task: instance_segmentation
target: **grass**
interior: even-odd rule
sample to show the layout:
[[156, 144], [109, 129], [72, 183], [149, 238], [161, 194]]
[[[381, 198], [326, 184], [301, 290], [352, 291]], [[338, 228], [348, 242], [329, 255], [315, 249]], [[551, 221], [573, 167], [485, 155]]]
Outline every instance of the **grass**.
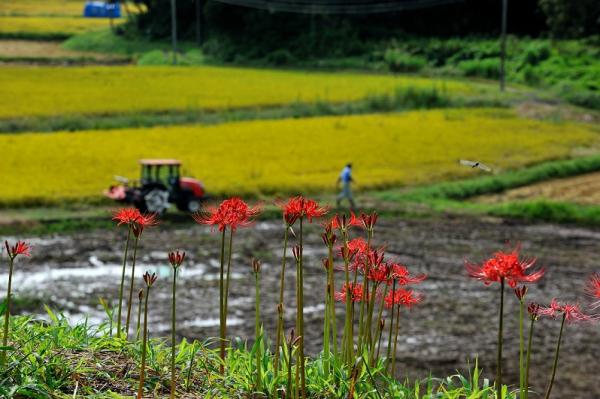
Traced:
[[[408, 76], [400, 77], [388, 75], [368, 75], [352, 73], [312, 73], [306, 72], [214, 67], [191, 67], [187, 68], [118, 66], [114, 67], [31, 68], [3, 67], [0, 76], [0, 82], [4, 95], [0, 99], [0, 119], [37, 116], [113, 114], [124, 114], [138, 112], [158, 112], [192, 110], [221, 110], [234, 108], [271, 106], [299, 102], [344, 102], [358, 100], [369, 95], [392, 93], [399, 87], [431, 88], [436, 87], [452, 94], [475, 94], [485, 91], [487, 87], [459, 81], [448, 81]], [[58, 97], [52, 93], [62, 93]]]
[[0, 40], [0, 61], [9, 62], [62, 63], [76, 63], [93, 62], [97, 63], [108, 62], [124, 62], [128, 60], [123, 57], [113, 56], [102, 54], [96, 54], [67, 50], [61, 47], [60, 43], [52, 41], [26, 40], [9, 40]]
[[[9, 357], [8, 367], [1, 372], [3, 380], [0, 392], [6, 398], [32, 397], [39, 398], [113, 398], [130, 397], [135, 393], [141, 350], [139, 342], [127, 342], [111, 335], [109, 322], [94, 327], [86, 321], [71, 326], [66, 318], [48, 309], [47, 323], [26, 315], [11, 318], [11, 338], [7, 350]], [[256, 347], [240, 342], [232, 349], [226, 359], [228, 374], [225, 378], [218, 373], [219, 357], [210, 340], [189, 342], [184, 340], [178, 347], [176, 366], [180, 374], [178, 391], [186, 397], [195, 398], [252, 397], [255, 378], [253, 374]], [[375, 383], [384, 398], [400, 397], [410, 399], [417, 399], [427, 395], [442, 399], [448, 398], [489, 399], [494, 397], [493, 389], [476, 368], [466, 376], [458, 374], [441, 379], [429, 378], [419, 381], [402, 383], [388, 377], [376, 366], [367, 370], [363, 366], [358, 368], [355, 393], [359, 397], [375, 397]], [[311, 399], [347, 397], [350, 383], [350, 370], [341, 364], [333, 363], [335, 378], [326, 378], [323, 373], [322, 358], [318, 356], [307, 363], [308, 385]], [[168, 393], [170, 349], [162, 339], [154, 338], [148, 345], [148, 369], [146, 390], [158, 396]], [[265, 352], [262, 363], [265, 389], [270, 393], [280, 386], [285, 386], [283, 372], [276, 380], [273, 374], [272, 354]], [[508, 399], [515, 397], [510, 393]]]
[[108, 26], [108, 20], [97, 18], [69, 17], [8, 17], [4, 16], [0, 18], [0, 38], [37, 39], [49, 39], [53, 40], [64, 39], [70, 36], [87, 31], [102, 28]]
[[209, 126], [178, 126], [100, 131], [0, 134], [0, 147], [8, 149], [0, 160], [0, 174], [4, 187], [0, 201], [6, 203], [50, 203], [70, 199], [98, 198], [115, 174], [138, 177], [137, 159], [152, 157], [176, 157], [183, 161], [184, 173], [202, 179], [211, 195], [235, 194], [255, 196], [302, 192], [332, 192], [341, 166], [351, 159], [355, 164], [358, 189], [364, 190], [409, 184], [423, 184], [450, 178], [464, 177], [472, 171], [457, 164], [459, 158], [478, 158], [501, 168], [515, 168], [550, 159], [570, 157], [577, 148], [594, 146], [598, 142], [597, 129], [591, 125], [568, 123], [551, 123], [518, 118], [509, 110], [487, 109], [449, 109], [430, 111], [414, 111], [397, 114], [379, 114], [240, 122]]

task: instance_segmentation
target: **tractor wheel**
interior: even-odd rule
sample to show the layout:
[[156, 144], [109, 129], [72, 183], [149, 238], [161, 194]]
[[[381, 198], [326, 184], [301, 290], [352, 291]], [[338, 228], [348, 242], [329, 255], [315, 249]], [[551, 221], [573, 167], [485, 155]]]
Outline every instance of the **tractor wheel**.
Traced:
[[201, 207], [201, 201], [196, 198], [190, 197], [192, 198], [185, 198], [181, 200], [177, 203], [177, 209], [183, 212], [195, 213], [199, 211]]
[[159, 214], [163, 214], [169, 206], [169, 191], [156, 187], [149, 190], [143, 194], [143, 198], [142, 211]]

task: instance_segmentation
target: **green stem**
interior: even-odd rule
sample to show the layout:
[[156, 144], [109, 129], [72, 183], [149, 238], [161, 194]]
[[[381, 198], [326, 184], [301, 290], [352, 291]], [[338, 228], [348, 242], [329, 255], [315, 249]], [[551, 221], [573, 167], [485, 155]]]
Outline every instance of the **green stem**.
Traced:
[[528, 399], [529, 387], [529, 377], [530, 361], [532, 345], [533, 333], [534, 329], [535, 317], [532, 317], [529, 332], [528, 346], [527, 350], [526, 363], [525, 373], [524, 386], [525, 390], [524, 391], [524, 399]]
[[136, 341], [138, 341], [140, 337], [140, 328], [141, 318], [142, 306], [143, 302], [142, 299], [139, 299], [138, 302], [137, 325], [136, 326]]
[[225, 334], [224, 327], [225, 323], [224, 318], [224, 270], [225, 238], [225, 234], [226, 230], [224, 227], [222, 234], [221, 246], [220, 265], [220, 282], [219, 286], [220, 296], [220, 356], [221, 360], [220, 371], [221, 375], [224, 375], [225, 348]]
[[524, 340], [523, 325], [524, 309], [525, 303], [524, 305], [524, 300], [520, 300], [519, 317], [519, 358], [520, 380], [520, 399], [524, 398], [524, 384], [525, 380], [524, 375], [525, 371], [524, 356]]
[[299, 305], [298, 307], [300, 324], [299, 333], [301, 336], [299, 350], [301, 385], [301, 398], [306, 399], [306, 385], [305, 364], [304, 343], [306, 335], [305, 336], [303, 313], [303, 301], [304, 297], [303, 292], [303, 217], [300, 218], [299, 259], [299, 270], [300, 274], [299, 285]]
[[350, 287], [349, 260], [347, 255], [348, 247], [348, 240], [347, 231], [343, 230], [344, 250], [344, 267], [345, 275], [346, 297], [346, 307], [345, 322], [343, 340], [345, 347], [345, 357], [347, 366], [351, 367], [353, 360], [353, 345], [354, 341], [353, 332], [353, 328], [352, 305]]
[[[390, 310], [390, 318], [391, 316], [388, 338], [388, 342], [386, 360], [386, 371], [388, 370], [390, 363], [391, 358], [392, 340], [393, 333], [394, 315], [394, 301], [392, 301], [392, 306]], [[392, 292], [395, 292], [396, 286], [396, 281], [394, 278], [392, 285]]]
[[145, 368], [147, 348], [148, 328], [147, 329], [148, 301], [149, 297], [150, 287], [147, 287], [145, 300], [144, 313], [144, 326], [142, 346], [142, 354], [139, 385], [137, 399], [142, 399], [143, 395], [143, 391], [145, 375]]
[[393, 347], [392, 367], [391, 371], [391, 375], [394, 379], [395, 375], [396, 356], [397, 354], [397, 344], [399, 332], [399, 323], [400, 311], [400, 307], [398, 304], [396, 307], [396, 318], [395, 335]]
[[[10, 257], [9, 264], [9, 275], [7, 291], [6, 302], [5, 315], [4, 319], [3, 340], [3, 346], [7, 348], [8, 344], [9, 327], [11, 308], [12, 284], [12, 277], [14, 265], [14, 257]], [[0, 363], [3, 368], [6, 366], [7, 360], [7, 352], [8, 351], [4, 350], [1, 352]]]
[[135, 238], [133, 258], [132, 260], [131, 279], [129, 294], [127, 314], [126, 321], [125, 331], [128, 338], [129, 331], [131, 312], [131, 307], [133, 299], [134, 282], [135, 276], [135, 270], [137, 254], [138, 247], [139, 241], [139, 236]]
[[498, 337], [497, 358], [496, 388], [497, 393], [500, 394], [502, 387], [502, 357], [503, 335], [503, 319], [504, 297], [504, 285], [505, 283], [504, 278], [501, 278], [500, 285], [500, 298], [499, 321]]
[[554, 359], [552, 372], [550, 382], [546, 392], [545, 399], [549, 399], [553, 385], [557, 368], [561, 343], [566, 317], [566, 313], [563, 313], [558, 341]]
[[282, 266], [280, 278], [280, 290], [278, 312], [278, 320], [276, 338], [275, 354], [274, 365], [274, 369], [275, 377], [277, 377], [279, 369], [280, 347], [282, 347], [283, 333], [283, 313], [284, 291], [285, 280], [286, 258], [288, 242], [288, 232], [289, 226], [286, 225], [284, 236], [284, 245], [282, 259]]
[[334, 355], [337, 357], [338, 355], [338, 346], [337, 339], [338, 335], [336, 315], [335, 306], [335, 298], [334, 294], [335, 290], [335, 280], [333, 266], [334, 259], [333, 252], [333, 246], [329, 246], [329, 251], [330, 278], [329, 284], [330, 284], [329, 296], [330, 308], [331, 315], [330, 316]]
[[374, 349], [377, 341], [379, 344], [377, 350], [377, 356], [371, 356], [371, 365], [373, 366], [375, 365], [375, 361], [379, 359], [379, 353], [381, 337], [382, 332], [379, 324], [381, 323], [385, 298], [387, 294], [389, 286], [386, 282], [383, 295], [380, 304], [377, 316], [377, 320], [378, 326], [377, 324], [378, 337], [377, 335], [371, 345]]
[[130, 241], [132, 229], [131, 225], [129, 225], [125, 249], [123, 258], [122, 267], [122, 274], [119, 293], [118, 317], [117, 324], [117, 337], [119, 338], [121, 335], [121, 329], [122, 309], [123, 295], [125, 278], [126, 270], [126, 263]]
[[189, 392], [190, 388], [191, 375], [193, 367], [194, 361], [195, 356], [197, 352], [197, 344], [198, 343], [194, 342], [189, 364], [188, 371], [187, 369], [186, 386], [186, 391]]
[[[259, 273], [255, 272], [255, 342], [258, 343], [261, 338], [260, 333], [260, 294], [259, 277]], [[262, 389], [261, 354], [261, 344], [256, 344], [256, 371], [257, 375], [256, 380], [256, 389], [259, 393]]]
[[365, 261], [365, 269], [363, 275], [363, 288], [360, 307], [359, 316], [359, 324], [358, 347], [358, 352], [362, 354], [364, 343], [366, 336], [365, 329], [369, 326], [365, 326], [365, 303], [369, 297], [369, 287], [368, 283], [369, 265], [370, 264], [368, 255], [370, 251], [371, 232], [369, 229], [368, 233], [366, 258]]
[[234, 233], [233, 229], [230, 229], [230, 233], [228, 251], [228, 257], [226, 277], [225, 284], [224, 309], [225, 315], [225, 334], [226, 332], [228, 309], [228, 298], [230, 283], [230, 275], [232, 255], [232, 249], [233, 237]]
[[176, 388], [176, 370], [175, 366], [176, 346], [176, 287], [177, 271], [177, 267], [173, 267], [173, 272], [172, 299], [172, 318], [171, 361], [171, 387], [170, 398], [173, 399], [175, 398]]

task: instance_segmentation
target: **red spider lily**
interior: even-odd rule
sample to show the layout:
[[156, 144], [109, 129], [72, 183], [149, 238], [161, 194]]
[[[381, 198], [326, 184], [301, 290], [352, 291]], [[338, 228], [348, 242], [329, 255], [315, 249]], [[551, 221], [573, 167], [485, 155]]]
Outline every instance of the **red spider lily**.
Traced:
[[554, 318], [558, 317], [560, 315], [564, 315], [565, 319], [568, 323], [583, 322], [587, 322], [592, 321], [596, 319], [596, 317], [589, 315], [583, 313], [580, 308], [579, 304], [571, 304], [567, 303], [561, 304], [555, 299], [553, 299], [548, 307], [540, 307], [538, 313], [539, 315]]
[[[367, 252], [368, 246], [367, 242], [362, 238], [358, 238], [348, 241], [346, 246], [348, 250], [348, 258], [351, 258], [358, 254], [361, 256], [365, 256]], [[344, 247], [340, 247], [339, 255], [344, 257], [343, 251]]]
[[312, 222], [312, 219], [315, 218], [324, 216], [328, 210], [324, 207], [320, 207], [316, 201], [308, 199], [304, 199], [303, 212], [302, 216], [305, 216], [309, 222]]
[[592, 303], [591, 306], [592, 309], [596, 309], [600, 307], [600, 274], [595, 272], [590, 278], [585, 287], [585, 291], [595, 302]]
[[361, 218], [362, 222], [363, 225], [366, 230], [373, 230], [374, 227], [376, 223], [378, 216], [376, 212], [371, 213], [373, 214], [361, 214]]
[[391, 269], [390, 278], [390, 284], [395, 280], [397, 285], [404, 286], [402, 285], [417, 284], [423, 281], [427, 278], [428, 275], [422, 274], [415, 276], [411, 276], [409, 270], [403, 265], [398, 263], [394, 263], [390, 265]]
[[533, 303], [533, 302], [529, 304], [527, 308], [529, 314], [531, 318], [537, 320], [539, 317], [540, 313], [540, 305], [537, 303]]
[[31, 248], [30, 245], [24, 242], [19, 240], [15, 245], [11, 246], [9, 245], [8, 241], [5, 241], [5, 245], [7, 252], [8, 255], [10, 259], [15, 259], [18, 255], [22, 255], [28, 257], [30, 256], [30, 252], [29, 252]]
[[148, 287], [152, 287], [155, 282], [156, 282], [157, 278], [156, 273], [152, 273], [151, 275], [148, 271], [146, 271], [143, 276], [143, 279], [146, 284]]
[[515, 294], [518, 300], [522, 302], [524, 299], [528, 290], [528, 287], [526, 286], [522, 286], [514, 289]]
[[117, 226], [124, 224], [131, 225], [134, 223], [142, 216], [138, 209], [134, 208], [124, 208], [114, 212], [112, 220], [117, 221]]
[[325, 230], [325, 231], [321, 236], [324, 243], [326, 245], [331, 248], [335, 243], [337, 239], [336, 235], [334, 234], [333, 233], [331, 225], [326, 225]]
[[367, 258], [369, 262], [371, 268], [377, 268], [383, 264], [384, 258], [384, 253], [383, 249], [379, 248], [381, 249], [374, 249], [369, 251], [367, 255]]
[[544, 274], [545, 270], [541, 269], [530, 274], [526, 274], [527, 269], [531, 268], [535, 263], [535, 258], [528, 260], [519, 260], [519, 246], [511, 252], [497, 251], [493, 257], [487, 260], [480, 266], [466, 262], [465, 266], [470, 277], [475, 278], [484, 282], [484, 284], [489, 285], [494, 282], [500, 282], [504, 279], [511, 288], [515, 288], [518, 283], [530, 283], [538, 281]]
[[415, 292], [411, 290], [407, 290], [400, 288], [393, 291], [388, 292], [384, 299], [385, 308], [389, 309], [396, 305], [401, 305], [409, 308], [416, 304], [420, 303], [423, 299], [423, 295]]
[[218, 226], [219, 231], [223, 231], [227, 226], [234, 231], [239, 227], [244, 227], [248, 226], [252, 223], [252, 219], [260, 212], [260, 206], [250, 207], [242, 199], [235, 197], [222, 201], [218, 208], [210, 208], [208, 212], [203, 212], [193, 215], [194, 220], [198, 223], [214, 226]]
[[355, 284], [350, 282], [348, 286], [344, 283], [342, 287], [341, 291], [334, 293], [334, 297], [336, 301], [342, 302], [346, 302], [347, 293], [350, 293], [351, 301], [354, 302], [361, 302], [363, 295], [363, 288], [362, 284], [358, 283]]
[[150, 227], [158, 224], [157, 215], [155, 214], [140, 214], [138, 218], [134, 222], [132, 225], [132, 231], [135, 237], [138, 238], [140, 237], [146, 227]]
[[184, 251], [180, 252], [177, 250], [178, 251], [169, 252], [168, 257], [170, 263], [172, 267], [176, 268], [180, 266], [183, 262], [185, 258], [186, 254]]
[[377, 283], [388, 282], [390, 278], [391, 268], [387, 263], [382, 263], [370, 269], [368, 277], [371, 281], [373, 281]]
[[345, 214], [341, 216], [337, 214], [327, 223], [332, 229], [345, 230], [352, 226], [362, 226], [362, 223], [360, 219], [356, 217], [356, 215], [351, 211], [349, 220]]
[[304, 198], [300, 196], [289, 198], [287, 203], [279, 205], [283, 212], [283, 216], [284, 220], [288, 226], [292, 226], [298, 218], [302, 216], [303, 206], [304, 202]]

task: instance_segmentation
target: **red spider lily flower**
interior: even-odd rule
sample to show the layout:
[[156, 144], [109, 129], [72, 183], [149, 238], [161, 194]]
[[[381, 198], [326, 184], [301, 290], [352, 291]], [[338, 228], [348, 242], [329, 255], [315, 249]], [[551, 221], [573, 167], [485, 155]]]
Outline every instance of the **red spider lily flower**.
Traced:
[[152, 273], [151, 275], [148, 271], [146, 271], [143, 276], [143, 279], [147, 286], [148, 287], [152, 287], [155, 282], [156, 282], [157, 278], [156, 273]]
[[369, 270], [368, 278], [372, 281], [377, 283], [388, 282], [390, 278], [391, 268], [387, 263], [382, 263], [374, 267]]
[[320, 207], [316, 201], [309, 199], [305, 199], [303, 206], [303, 212], [302, 216], [305, 216], [309, 222], [312, 222], [312, 219], [324, 216], [328, 210], [324, 207]]
[[[352, 240], [348, 241], [347, 245], [348, 253], [345, 255], [350, 259], [359, 253], [361, 257], [362, 256], [366, 256], [368, 245], [366, 241], [362, 238], [357, 238]], [[339, 255], [344, 258], [345, 258], [343, 251], [345, 247], [340, 247]]]
[[341, 291], [333, 293], [335, 300], [341, 302], [345, 302], [347, 297], [347, 293], [349, 293], [352, 302], [361, 302], [363, 295], [363, 288], [362, 284], [358, 283], [355, 284], [350, 282], [348, 286], [344, 283], [342, 287]]
[[238, 197], [233, 197], [222, 202], [218, 208], [210, 208], [208, 212], [203, 212], [193, 215], [194, 220], [198, 223], [214, 226], [218, 226], [219, 231], [224, 231], [224, 229], [228, 227], [234, 232], [238, 227], [244, 227], [248, 226], [252, 223], [252, 219], [260, 213], [260, 206], [249, 207], [248, 204]]
[[525, 272], [535, 264], [535, 258], [528, 260], [519, 260], [519, 249], [518, 245], [513, 251], [509, 252], [497, 251], [493, 257], [487, 260], [480, 266], [466, 262], [465, 266], [470, 277], [475, 278], [484, 282], [484, 284], [489, 285], [494, 282], [500, 282], [504, 279], [511, 288], [515, 288], [518, 283], [530, 283], [538, 281], [544, 274], [546, 270], [542, 269], [527, 275]]
[[514, 289], [514, 292], [518, 300], [521, 302], [523, 301], [525, 297], [528, 290], [528, 287], [526, 286], [522, 286]]
[[158, 224], [157, 215], [155, 214], [140, 214], [138, 218], [134, 222], [132, 225], [132, 231], [135, 237], [138, 238], [140, 237], [146, 227], [150, 227]]
[[552, 318], [556, 318], [563, 315], [565, 316], [565, 321], [569, 323], [582, 322], [588, 322], [597, 319], [597, 317], [585, 314], [581, 310], [579, 304], [571, 304], [567, 303], [561, 304], [555, 299], [553, 299], [548, 307], [540, 307], [539, 312], [538, 310], [539, 315], [548, 317]]
[[168, 257], [170, 263], [173, 268], [176, 268], [180, 266], [183, 262], [185, 258], [186, 254], [184, 251], [180, 252], [177, 250], [178, 251], [169, 252]]
[[596, 309], [600, 307], [600, 273], [596, 273], [591, 276], [586, 285], [585, 290], [586, 294], [590, 296], [595, 301], [590, 305], [592, 309]]
[[304, 198], [300, 196], [296, 196], [289, 199], [287, 203], [278, 203], [279, 207], [283, 210], [283, 218], [287, 226], [291, 226], [295, 224], [296, 220], [302, 216], [304, 202]]
[[138, 209], [134, 208], [124, 208], [114, 212], [112, 220], [118, 222], [117, 226], [124, 224], [131, 225], [134, 223], [142, 216]]
[[412, 284], [417, 284], [423, 281], [427, 278], [428, 275], [422, 274], [412, 277], [406, 266], [398, 263], [394, 263], [389, 266], [391, 267], [390, 280], [388, 283], [391, 284], [395, 280], [397, 285], [402, 286]]
[[533, 302], [528, 305], [527, 309], [531, 319], [537, 320], [539, 317], [540, 305], [537, 303], [536, 303]]
[[24, 242], [19, 240], [15, 245], [11, 246], [9, 245], [8, 241], [5, 241], [5, 245], [7, 252], [8, 255], [10, 259], [15, 259], [18, 255], [22, 255], [28, 257], [30, 256], [30, 252], [29, 252], [31, 248], [30, 245]]
[[415, 292], [411, 290], [407, 290], [400, 288], [393, 291], [388, 292], [384, 299], [384, 304], [387, 309], [391, 308], [395, 305], [401, 305], [409, 308], [423, 301], [423, 295]]
[[355, 226], [362, 226], [361, 219], [357, 218], [354, 212], [350, 212], [350, 216], [349, 220], [345, 214], [341, 216], [337, 214], [326, 224], [330, 225], [334, 229], [342, 230], [342, 231], [346, 230], [350, 227]]
[[321, 236], [324, 243], [326, 245], [331, 248], [335, 243], [337, 238], [335, 234], [333, 234], [333, 231], [331, 225], [329, 225], [329, 224], [325, 226], [325, 231]]
[[376, 223], [378, 216], [376, 212], [371, 213], [373, 214], [361, 214], [361, 218], [362, 222], [363, 225], [366, 230], [373, 230], [374, 227]]
[[384, 252], [382, 248], [378, 249], [374, 249], [369, 251], [367, 255], [367, 258], [369, 262], [371, 268], [377, 268], [381, 265], [383, 264], [384, 256]]

